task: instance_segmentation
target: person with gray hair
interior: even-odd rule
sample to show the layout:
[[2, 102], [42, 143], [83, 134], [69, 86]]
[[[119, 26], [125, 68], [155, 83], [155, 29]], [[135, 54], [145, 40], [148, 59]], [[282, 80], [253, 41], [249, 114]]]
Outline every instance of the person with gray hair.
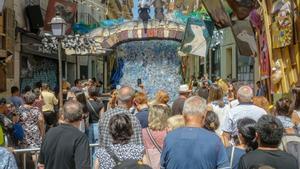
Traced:
[[173, 131], [169, 133], [165, 139], [164, 146], [161, 155], [161, 168], [166, 169], [180, 168], [197, 169], [206, 169], [210, 168], [221, 169], [230, 169], [229, 164], [225, 149], [219, 137], [215, 134], [203, 128], [203, 124], [207, 109], [206, 101], [202, 98], [198, 96], [194, 96], [187, 99], [184, 104], [183, 110], [183, 114], [185, 121], [186, 126], [184, 127], [178, 128]]
[[[34, 107], [33, 104], [36, 98], [36, 95], [32, 92], [28, 92], [23, 95], [23, 98], [25, 103], [19, 107], [18, 111], [20, 118], [20, 123], [24, 131], [24, 137], [22, 141], [20, 143], [21, 148], [39, 148], [41, 144], [42, 137], [44, 133], [44, 121], [43, 116], [41, 112], [38, 107]], [[32, 156], [35, 162], [37, 160], [36, 159], [34, 155]]]
[[251, 87], [246, 85], [247, 86], [241, 86], [237, 92], [237, 96], [239, 103], [240, 104], [235, 107], [233, 107], [225, 117], [224, 121], [221, 126], [221, 130], [223, 131], [222, 136], [223, 134], [224, 142], [225, 146], [229, 146], [231, 138], [237, 137], [238, 132], [237, 127], [237, 121], [240, 119], [246, 118], [250, 118], [256, 121], [262, 116], [268, 113], [263, 109], [259, 107], [254, 105], [252, 102], [253, 95], [253, 91]]
[[109, 133], [108, 125], [110, 120], [114, 115], [123, 113], [127, 114], [130, 118], [134, 132], [130, 140], [130, 143], [139, 145], [143, 145], [142, 135], [142, 131], [140, 123], [136, 116], [132, 114], [129, 110], [133, 105], [134, 93], [135, 95], [134, 89], [128, 86], [122, 86], [118, 91], [118, 95], [117, 100], [118, 98], [118, 103], [117, 107], [114, 108], [109, 110], [104, 113], [104, 117], [100, 119], [99, 124], [99, 135], [100, 145], [108, 146], [108, 145], [112, 144], [113, 140], [110, 134]]
[[52, 128], [47, 132], [44, 140], [42, 144], [39, 159], [39, 168], [42, 169], [49, 168], [62, 169], [91, 169], [90, 162], [89, 142], [87, 136], [79, 130], [80, 122], [83, 117], [83, 113], [82, 106], [80, 102], [74, 100], [70, 100], [65, 103], [63, 109], [62, 115], [63, 121], [59, 126]]

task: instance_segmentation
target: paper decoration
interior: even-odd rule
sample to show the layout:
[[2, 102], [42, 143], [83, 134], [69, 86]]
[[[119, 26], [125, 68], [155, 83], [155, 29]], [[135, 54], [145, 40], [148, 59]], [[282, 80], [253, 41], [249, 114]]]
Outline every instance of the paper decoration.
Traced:
[[231, 26], [231, 22], [230, 18], [226, 12], [220, 0], [202, 0], [203, 3], [207, 11], [211, 17], [214, 22], [216, 26], [216, 27], [221, 28], [228, 27], [226, 26]]
[[273, 48], [280, 48], [286, 46], [287, 46], [293, 43], [293, 29], [292, 10], [291, 1], [289, 0], [277, 0], [277, 1], [273, 3], [272, 12], [272, 23], [271, 27], [272, 35], [272, 40]]
[[241, 55], [248, 56], [255, 56], [258, 52], [257, 45], [252, 27], [249, 21], [247, 20], [243, 20], [245, 21], [235, 21], [232, 27], [233, 33], [235, 37], [237, 44], [238, 47]]
[[59, 12], [62, 18], [67, 22], [67, 26], [66, 33], [67, 34], [71, 33], [71, 27], [74, 22], [75, 15], [77, 10], [76, 5], [76, 3], [65, 0], [49, 0], [48, 6], [45, 19], [44, 29], [50, 31], [51, 29], [49, 23], [50, 23], [52, 18], [56, 15], [56, 12]]
[[124, 67], [122, 71], [123, 75], [120, 82], [121, 86], [126, 84], [131, 86], [137, 88], [137, 79], [141, 78], [147, 92], [148, 92], [150, 99], [154, 98], [155, 94], [158, 90], [162, 89], [168, 92], [170, 96], [171, 100], [173, 100], [177, 97], [178, 89], [180, 85], [182, 80], [181, 76], [179, 72], [180, 66], [180, 60], [177, 54], [177, 49], [180, 45], [180, 43], [175, 41], [165, 40], [151, 40], [147, 41], [134, 41], [122, 44], [116, 48], [116, 54], [118, 58], [122, 58], [124, 62]]
[[206, 29], [203, 23], [199, 20], [197, 20], [190, 18], [187, 24], [185, 34], [182, 45], [181, 50], [184, 53], [193, 55], [198, 56], [202, 56], [202, 57], [206, 56], [207, 45], [207, 41], [205, 40], [209, 37], [205, 37], [204, 30]]

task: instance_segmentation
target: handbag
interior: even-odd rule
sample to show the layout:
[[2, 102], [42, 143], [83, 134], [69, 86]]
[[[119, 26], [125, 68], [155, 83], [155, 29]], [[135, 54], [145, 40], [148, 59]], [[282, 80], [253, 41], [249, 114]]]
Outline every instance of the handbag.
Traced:
[[162, 150], [162, 149], [155, 140], [150, 131], [149, 128], [146, 128], [147, 133], [149, 136], [151, 141], [156, 148], [161, 154]]

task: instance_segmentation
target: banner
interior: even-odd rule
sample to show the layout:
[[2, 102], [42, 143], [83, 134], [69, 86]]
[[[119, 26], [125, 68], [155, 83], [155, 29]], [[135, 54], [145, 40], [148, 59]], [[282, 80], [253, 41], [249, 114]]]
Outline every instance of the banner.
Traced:
[[76, 4], [77, 3], [70, 2], [66, 0], [49, 0], [47, 11], [45, 19], [44, 29], [48, 31], [51, 31], [51, 25], [48, 23], [50, 23], [52, 18], [56, 16], [56, 12], [59, 12], [61, 17], [67, 22], [66, 34], [70, 34], [72, 30], [72, 28], [71, 27], [74, 22], [74, 21], [76, 14], [77, 9]]
[[204, 32], [207, 31], [202, 21], [197, 19], [189, 18], [188, 21], [186, 28], [184, 37], [182, 42], [181, 51], [186, 54], [189, 54], [197, 56], [206, 56], [207, 43]]

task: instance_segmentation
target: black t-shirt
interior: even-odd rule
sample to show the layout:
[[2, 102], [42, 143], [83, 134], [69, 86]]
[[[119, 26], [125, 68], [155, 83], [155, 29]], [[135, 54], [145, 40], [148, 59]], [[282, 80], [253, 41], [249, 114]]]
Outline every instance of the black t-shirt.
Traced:
[[50, 129], [47, 133], [45, 139], [42, 144], [39, 159], [39, 163], [45, 165], [45, 169], [90, 169], [90, 163], [89, 142], [87, 136], [76, 128], [70, 125], [62, 124], [58, 126]]
[[87, 100], [87, 110], [89, 113], [89, 123], [98, 123], [99, 119], [99, 114], [100, 110], [104, 107], [104, 103], [103, 105], [102, 101], [98, 101], [92, 100], [88, 99], [90, 100]]
[[241, 157], [239, 164], [239, 169], [250, 169], [254, 168], [258, 166], [268, 166], [272, 167], [276, 169], [298, 169], [298, 164], [296, 158], [290, 154], [280, 150], [257, 150], [250, 152]]

